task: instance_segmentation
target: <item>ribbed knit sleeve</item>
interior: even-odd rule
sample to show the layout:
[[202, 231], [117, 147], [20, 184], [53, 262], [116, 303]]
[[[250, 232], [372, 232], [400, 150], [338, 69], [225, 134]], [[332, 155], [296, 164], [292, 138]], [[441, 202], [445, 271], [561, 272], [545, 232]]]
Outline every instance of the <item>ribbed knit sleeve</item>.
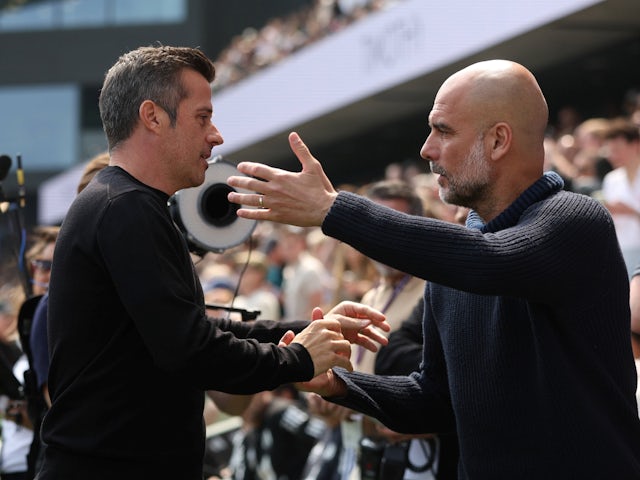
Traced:
[[347, 243], [373, 259], [427, 280], [424, 301], [422, 365], [420, 371], [405, 377], [378, 376], [335, 370], [348, 387], [346, 397], [330, 400], [360, 410], [400, 432], [440, 433], [455, 425], [460, 445], [460, 478], [608, 478], [614, 471], [617, 478], [640, 478], [640, 423], [635, 402], [636, 374], [630, 345], [629, 282], [610, 214], [600, 203], [588, 197], [561, 190], [562, 182], [555, 174], [545, 174], [499, 215], [487, 223], [472, 210], [465, 226], [403, 214], [347, 192], [340, 192], [322, 225], [324, 233]]
[[[615, 242], [615, 233], [610, 216], [604, 207], [590, 198], [558, 190], [561, 185], [548, 180], [545, 176], [517, 199], [512, 206], [487, 225], [481, 224], [479, 228], [470, 228], [434, 219], [407, 215], [377, 204], [350, 192], [340, 192], [322, 226], [324, 233], [351, 245], [371, 258], [432, 282], [479, 294], [516, 296], [538, 301], [564, 301], [567, 295], [595, 284], [583, 284], [584, 277], [591, 278], [602, 273], [588, 268], [584, 261], [593, 251], [602, 252]], [[553, 280], [562, 278], [565, 282], [560, 285]]]
[[[439, 391], [440, 387], [431, 383], [429, 379], [416, 373], [406, 376], [375, 376], [357, 372], [348, 372], [343, 369], [335, 368], [333, 372], [348, 385], [348, 395], [343, 398], [328, 398], [334, 403], [341, 404], [378, 419], [385, 425], [395, 431], [405, 433], [450, 432], [455, 429], [455, 421], [452, 410], [445, 391]], [[420, 416], [415, 415], [416, 410], [421, 412]]]

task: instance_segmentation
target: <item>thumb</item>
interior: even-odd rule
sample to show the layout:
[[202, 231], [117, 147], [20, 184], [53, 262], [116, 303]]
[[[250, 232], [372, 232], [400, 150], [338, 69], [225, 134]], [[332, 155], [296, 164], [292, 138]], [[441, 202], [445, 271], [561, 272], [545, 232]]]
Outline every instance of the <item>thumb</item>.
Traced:
[[287, 346], [291, 343], [295, 336], [294, 332], [290, 330], [288, 330], [279, 341], [278, 346], [281, 347]]
[[288, 137], [290, 145], [290, 147], [300, 162], [303, 170], [308, 170], [311, 166], [315, 160], [307, 146], [296, 132], [291, 132]]
[[331, 182], [326, 175], [320, 163], [312, 154], [297, 132], [291, 132], [288, 137], [291, 149], [301, 163], [303, 172], [318, 176], [321, 181], [324, 188], [329, 192], [334, 192], [335, 190]]
[[324, 314], [323, 313], [321, 308], [319, 307], [315, 307], [312, 312], [312, 321], [322, 319]]

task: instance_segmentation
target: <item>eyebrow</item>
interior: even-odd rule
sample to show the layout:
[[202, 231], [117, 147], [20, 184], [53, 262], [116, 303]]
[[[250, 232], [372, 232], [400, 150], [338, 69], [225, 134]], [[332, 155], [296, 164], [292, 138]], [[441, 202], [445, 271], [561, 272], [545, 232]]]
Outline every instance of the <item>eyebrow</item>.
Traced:
[[454, 131], [455, 130], [445, 123], [443, 122], [437, 121], [429, 124], [431, 128], [444, 133], [450, 133]]

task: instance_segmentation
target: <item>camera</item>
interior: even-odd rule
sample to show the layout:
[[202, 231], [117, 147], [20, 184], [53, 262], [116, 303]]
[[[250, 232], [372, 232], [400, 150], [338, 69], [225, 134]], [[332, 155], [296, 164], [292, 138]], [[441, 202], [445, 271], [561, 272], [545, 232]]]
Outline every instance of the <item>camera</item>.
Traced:
[[407, 464], [407, 460], [408, 442], [401, 442], [392, 444], [381, 438], [375, 438], [364, 436], [360, 442], [360, 448], [359, 463], [362, 480], [402, 480]]
[[235, 189], [227, 185], [226, 180], [230, 175], [242, 175], [233, 163], [226, 161], [219, 155], [210, 160], [203, 184], [199, 186], [180, 190], [170, 197], [168, 203], [171, 216], [182, 232], [192, 253], [202, 256], [209, 251], [219, 253], [227, 249], [240, 244], [250, 237], [256, 225], [257, 221], [237, 217], [236, 213], [240, 206], [228, 201], [227, 194], [235, 190], [241, 193], [254, 193], [243, 189]]

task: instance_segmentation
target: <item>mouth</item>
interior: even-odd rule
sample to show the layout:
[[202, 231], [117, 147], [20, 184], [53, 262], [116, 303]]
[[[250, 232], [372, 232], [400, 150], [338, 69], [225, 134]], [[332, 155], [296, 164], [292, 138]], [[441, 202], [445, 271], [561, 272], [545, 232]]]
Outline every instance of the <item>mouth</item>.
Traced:
[[201, 154], [200, 157], [206, 165], [208, 169], [208, 161], [211, 156], [211, 152], [207, 153], [209, 154], [205, 153]]
[[437, 175], [437, 177], [436, 181], [440, 187], [444, 187], [448, 180], [447, 176], [445, 171], [441, 169], [434, 166], [433, 167], [432, 165], [431, 170], [433, 174]]
[[445, 171], [436, 164], [434, 162], [430, 162], [429, 165], [431, 172], [438, 175], [443, 176], [445, 176]]
[[441, 170], [432, 170], [432, 173], [436, 175], [438, 175], [438, 180], [441, 178], [447, 178], [445, 172]]

